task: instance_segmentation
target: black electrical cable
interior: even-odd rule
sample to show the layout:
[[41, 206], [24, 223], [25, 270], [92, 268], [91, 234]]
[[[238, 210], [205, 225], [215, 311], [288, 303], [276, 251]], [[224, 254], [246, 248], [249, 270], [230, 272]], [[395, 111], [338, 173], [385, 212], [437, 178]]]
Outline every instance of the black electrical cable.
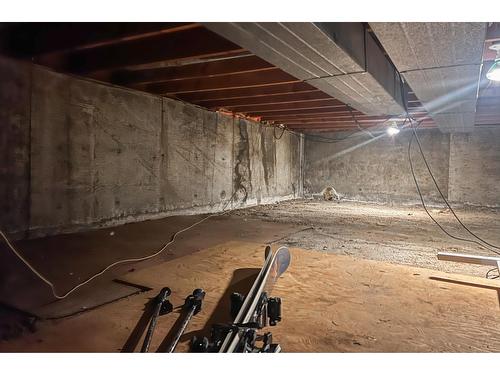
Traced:
[[[459, 218], [440, 189], [431, 170], [421, 146], [421, 144], [418, 136], [416, 130], [423, 120], [420, 121], [415, 128], [411, 124], [411, 120], [408, 109], [407, 101], [405, 96], [404, 83], [402, 77], [398, 70], [398, 74], [400, 79], [400, 85], [401, 95], [405, 111], [410, 121], [410, 126], [413, 133], [409, 143], [409, 149], [408, 154], [413, 177], [423, 205], [425, 210], [431, 218], [443, 231], [449, 235], [432, 217], [426, 208], [422, 196], [421, 197], [419, 186], [414, 174], [411, 158], [410, 150], [413, 138], [417, 140], [418, 147], [421, 155], [432, 180], [442, 199], [460, 225], [471, 235], [488, 246], [498, 249], [500, 249], [500, 247], [492, 244], [484, 240], [471, 231]], [[500, 255], [500, 252], [491, 249], [487, 249], [493, 252]], [[486, 249], [488, 248], [482, 244], [479, 245]], [[477, 243], [477, 240], [472, 242]], [[470, 242], [472, 240], [466, 240]]]
[[[438, 223], [428, 210], [424, 200], [415, 174], [412, 160], [411, 155], [411, 148], [413, 139], [416, 134], [416, 130], [424, 120], [421, 120], [418, 122], [416, 127], [413, 127], [410, 119], [410, 127], [412, 128], [413, 132], [408, 145], [408, 157], [411, 171], [415, 185], [421, 201], [422, 205], [424, 209], [427, 214], [431, 219], [445, 234], [454, 239], [467, 242], [476, 244], [485, 249], [493, 252], [500, 255], [500, 252], [487, 248], [485, 245], [475, 240], [468, 239], [459, 237], [452, 234], [447, 231], [442, 225]], [[423, 153], [421, 149], [420, 150], [423, 156]]]
[[273, 129], [273, 135], [276, 140], [280, 140], [282, 137], [286, 129], [285, 128], [285, 127], [282, 128], [282, 132], [280, 136], [278, 138], [276, 135], [276, 128], [278, 127], [274, 126]]
[[351, 118], [358, 128], [360, 130], [367, 133], [373, 138], [374, 138], [373, 134], [372, 134], [365, 128], [360, 125], [356, 117], [355, 116], [351, 106], [347, 104], [346, 105], [351, 115]]
[[496, 275], [492, 277], [490, 277], [490, 273], [493, 271], [498, 271], [498, 268], [493, 268], [489, 270], [488, 270], [485, 277], [488, 279], [495, 279], [500, 278], [500, 274], [498, 275]]
[[422, 149], [420, 141], [415, 129], [412, 128], [414, 134], [413, 135], [417, 141], [418, 146], [424, 162], [434, 184], [441, 197], [449, 209], [460, 225], [471, 235], [477, 239], [483, 242], [489, 246], [500, 250], [500, 247], [496, 245], [492, 244], [478, 236], [474, 233], [460, 220], [440, 189], [427, 161], [424, 153]]

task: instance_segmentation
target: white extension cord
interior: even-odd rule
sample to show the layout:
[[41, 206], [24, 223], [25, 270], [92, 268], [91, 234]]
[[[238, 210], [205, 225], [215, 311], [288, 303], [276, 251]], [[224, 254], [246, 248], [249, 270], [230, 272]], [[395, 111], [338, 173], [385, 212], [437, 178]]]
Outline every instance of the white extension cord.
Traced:
[[193, 224], [174, 233], [170, 241], [165, 244], [157, 251], [147, 256], [136, 258], [125, 259], [114, 262], [84, 281], [76, 285], [63, 295], [59, 295], [56, 290], [54, 284], [33, 267], [20, 253], [13, 245], [2, 230], [0, 230], [0, 234], [12, 252], [42, 281], [50, 287], [53, 295], [57, 299], [63, 299], [101, 275], [116, 265], [133, 262], [139, 262], [153, 258], [160, 254], [169, 246], [173, 243], [178, 235], [191, 229], [212, 217], [216, 216], [220, 216], [235, 209], [235, 208], [225, 211], [225, 209], [234, 196], [234, 193], [233, 196], [225, 205], [221, 212], [210, 215], [198, 221]]

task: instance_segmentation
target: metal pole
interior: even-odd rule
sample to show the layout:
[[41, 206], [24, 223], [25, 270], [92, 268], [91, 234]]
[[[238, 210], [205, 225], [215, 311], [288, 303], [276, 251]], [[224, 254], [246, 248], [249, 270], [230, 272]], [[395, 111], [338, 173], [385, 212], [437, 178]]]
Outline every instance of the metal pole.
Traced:
[[192, 294], [186, 298], [184, 307], [186, 311], [186, 314], [181, 324], [180, 328], [177, 332], [173, 340], [169, 346], [166, 351], [169, 353], [173, 353], [177, 345], [186, 328], [193, 316], [197, 314], [201, 309], [202, 303], [205, 293], [202, 289], [195, 289]]
[[156, 325], [157, 319], [163, 307], [163, 313], [171, 312], [172, 308], [171, 304], [167, 300], [171, 293], [171, 290], [167, 287], [163, 288], [155, 299], [156, 303], [151, 319], [144, 341], [140, 352], [148, 352], [151, 341]]

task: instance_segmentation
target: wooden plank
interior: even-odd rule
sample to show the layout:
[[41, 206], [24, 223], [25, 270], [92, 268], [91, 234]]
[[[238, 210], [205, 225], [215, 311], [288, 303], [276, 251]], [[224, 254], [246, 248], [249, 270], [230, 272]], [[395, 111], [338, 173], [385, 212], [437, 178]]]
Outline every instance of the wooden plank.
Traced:
[[[285, 121], [289, 123], [296, 123], [319, 122], [329, 122], [341, 120], [352, 120], [352, 116], [348, 113], [345, 114], [340, 112], [339, 113], [327, 114], [321, 114], [315, 115], [313, 114], [309, 115], [287, 116], [279, 116], [271, 118], [275, 121]], [[367, 116], [355, 115], [356, 119], [360, 122], [385, 121], [388, 117], [371, 117]]]
[[[269, 115], [263, 112], [262, 119], [270, 121], [271, 120], [280, 120], [284, 121], [291, 120], [304, 120], [327, 119], [352, 118], [351, 113], [347, 110], [339, 110], [331, 112], [305, 113], [300, 112], [296, 113], [278, 113]], [[354, 115], [358, 121], [365, 121], [382, 119], [384, 120], [389, 118], [392, 116], [371, 116], [367, 115], [355, 110], [352, 111]], [[419, 112], [417, 113], [412, 113], [412, 116], [417, 120], [428, 115], [424, 112]]]
[[19, 57], [30, 57], [49, 53], [81, 49], [116, 43], [121, 41], [191, 28], [202, 27], [195, 23], [184, 23], [162, 22], [150, 23], [144, 22], [140, 23], [114, 23], [92, 22], [76, 23], [64, 22], [60, 23], [48, 22], [40, 23], [24, 23], [7, 26], [2, 32], [2, 39], [9, 44], [9, 49]]
[[304, 82], [295, 82], [286, 84], [269, 86], [260, 86], [254, 87], [236, 88], [220, 90], [214, 90], [188, 93], [176, 94], [175, 97], [195, 104], [204, 105], [203, 102], [214, 100], [221, 100], [239, 98], [246, 98], [262, 96], [286, 94], [292, 92], [301, 92], [314, 90], [316, 89]]
[[310, 100], [306, 101], [283, 103], [273, 103], [253, 105], [244, 106], [226, 107], [227, 108], [234, 112], [254, 112], [263, 113], [273, 111], [306, 109], [311, 109], [328, 107], [332, 107], [345, 108], [345, 104], [336, 99], [330, 98], [324, 98], [322, 99]]
[[292, 114], [303, 114], [301, 115], [310, 114], [316, 114], [335, 113], [342, 109], [342, 107], [336, 106], [327, 107], [308, 109], [291, 109], [280, 111], [253, 112], [245, 112], [251, 116], [257, 116], [261, 115], [263, 118], [267, 119], [283, 115]]
[[222, 56], [229, 53], [244, 51], [244, 49], [204, 28], [195, 28], [172, 33], [162, 34], [143, 39], [127, 41], [117, 44], [109, 45], [78, 51], [70, 54], [64, 66], [67, 70], [77, 73], [85, 73], [100, 70], [112, 69], [155, 62], [198, 58], [212, 56]]
[[217, 76], [245, 72], [255, 72], [274, 67], [272, 65], [254, 55], [242, 56], [226, 58], [216, 61], [202, 62], [180, 66], [174, 66], [161, 68], [141, 70], [123, 70], [114, 72], [112, 76], [112, 82], [116, 84], [130, 84], [159, 82]]
[[155, 84], [148, 84], [142, 88], [146, 91], [162, 95], [200, 91], [221, 90], [235, 88], [240, 88], [286, 84], [286, 83], [297, 82], [296, 78], [284, 72], [277, 68], [272, 69], [259, 72], [254, 72], [234, 74], [225, 76], [220, 76], [205, 78], [189, 79], [177, 81], [172, 81]]
[[213, 108], [224, 107], [228, 108], [238, 106], [245, 106], [267, 104], [288, 103], [312, 100], [330, 98], [330, 96], [318, 90], [314, 90], [310, 91], [292, 92], [273, 95], [264, 95], [251, 97], [235, 98], [230, 98], [224, 99], [203, 101], [202, 105], [208, 108]]

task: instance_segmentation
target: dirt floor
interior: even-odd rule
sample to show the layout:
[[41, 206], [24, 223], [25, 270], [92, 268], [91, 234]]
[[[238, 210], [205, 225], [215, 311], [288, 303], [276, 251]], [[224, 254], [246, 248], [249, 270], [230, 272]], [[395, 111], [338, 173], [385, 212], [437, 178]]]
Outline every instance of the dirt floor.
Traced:
[[[177, 242], [159, 257], [145, 262], [120, 266], [82, 289], [64, 302], [52, 302], [48, 288], [40, 284], [3, 246], [0, 250], [1, 301], [22, 310], [56, 315], [73, 310], [78, 313], [59, 319], [38, 319], [32, 329], [0, 342], [0, 351], [72, 351], [109, 352], [138, 350], [139, 333], [145, 307], [164, 285], [173, 289], [172, 300], [177, 307], [194, 288], [203, 287], [207, 292], [204, 309], [193, 321], [178, 350], [187, 351], [187, 342], [193, 334], [208, 334], [211, 323], [229, 321], [227, 298], [231, 291], [248, 288], [262, 263], [264, 244], [287, 245], [292, 248], [292, 265], [279, 282], [274, 294], [284, 299], [283, 321], [272, 329], [275, 338], [288, 352], [376, 351], [500, 351], [499, 280], [486, 280], [484, 276], [489, 267], [466, 265], [438, 261], [435, 255], [439, 250], [494, 255], [474, 245], [449, 239], [435, 226], [420, 208], [376, 206], [367, 204], [300, 200], [239, 210], [207, 221], [190, 231], [179, 236]], [[193, 216], [170, 218], [75, 234], [18, 242], [18, 246], [41, 271], [56, 283], [59, 292], [63, 292], [116, 259], [151, 254], [177, 230], [200, 219]], [[493, 210], [459, 210], [459, 215], [470, 228], [492, 242], [499, 243], [498, 212]], [[180, 314], [176, 312], [161, 318], [152, 350], [163, 349], [170, 338], [167, 334]], [[432, 212], [447, 228], [454, 228], [449, 212], [437, 209]], [[127, 291], [111, 282], [115, 278], [134, 290]]]
[[[420, 206], [386, 206], [344, 201], [302, 200], [294, 200], [273, 205], [261, 206], [235, 211], [234, 216], [256, 219], [271, 223], [285, 223], [303, 227], [281, 239], [279, 243], [302, 248], [389, 262], [484, 277], [490, 267], [482, 267], [438, 261], [436, 255], [438, 251], [467, 253], [480, 255], [495, 256], [495, 253], [473, 243], [455, 240], [444, 234], [431, 220]], [[496, 209], [472, 209], [455, 209], [456, 214], [470, 230], [491, 243], [500, 245], [500, 211]], [[440, 208], [430, 208], [430, 214], [454, 236], [475, 240], [457, 222], [449, 210]]]

